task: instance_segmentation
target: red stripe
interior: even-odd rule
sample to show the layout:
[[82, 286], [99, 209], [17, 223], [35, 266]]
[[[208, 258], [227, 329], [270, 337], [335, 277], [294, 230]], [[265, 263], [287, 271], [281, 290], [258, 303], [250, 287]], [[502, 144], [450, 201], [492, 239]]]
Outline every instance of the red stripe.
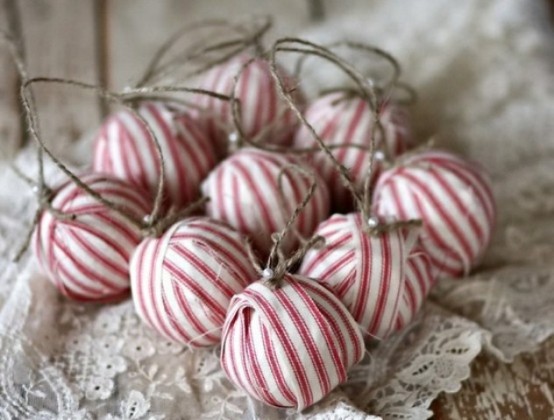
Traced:
[[[182, 295], [176, 282], [172, 282], [171, 285], [174, 294], [177, 300], [177, 303], [179, 308], [185, 316], [186, 318], [197, 331], [201, 332], [205, 331], [205, 327], [196, 316], [189, 303]], [[182, 276], [182, 273], [178, 271], [179, 270], [167, 263], [166, 267], [170, 273], [176, 277], [178, 276]], [[212, 341], [217, 342], [218, 337], [210, 333], [206, 332], [202, 337], [203, 338]], [[172, 311], [172, 305], [167, 305], [168, 309]], [[172, 312], [175, 320], [176, 314]]]
[[334, 327], [334, 333], [338, 336], [341, 349], [341, 353], [343, 356], [343, 363], [347, 363], [346, 357], [347, 355], [347, 347], [346, 343], [349, 342], [354, 345], [354, 358], [353, 363], [357, 362], [363, 352], [363, 347], [360, 342], [359, 337], [354, 329], [352, 321], [346, 313], [344, 306], [339, 304], [320, 288], [316, 287], [309, 282], [303, 282], [303, 286], [313, 295], [315, 295], [325, 301], [325, 305], [330, 306], [339, 316], [341, 321], [348, 331], [348, 342], [342, 334], [340, 326], [337, 323], [335, 317], [328, 316], [328, 321], [331, 322]]
[[[76, 242], [89, 258], [92, 257], [95, 261], [95, 263], [98, 263], [104, 267], [109, 269], [120, 276], [124, 281], [128, 276], [128, 268], [127, 264], [128, 260], [128, 256], [124, 261], [126, 262], [124, 268], [105, 257], [97, 248], [93, 247], [71, 229], [67, 229], [66, 234]], [[113, 251], [109, 249], [105, 251]], [[72, 250], [77, 251], [76, 248]]]
[[[474, 234], [478, 239], [478, 243], [483, 243], [486, 239], [486, 235], [481, 228], [476, 220], [474, 213], [468, 210], [466, 206], [462, 203], [458, 195], [458, 192], [454, 191], [450, 185], [441, 174], [441, 173], [434, 168], [430, 168], [430, 172], [434, 175], [437, 181], [443, 189], [447, 192], [449, 197], [454, 203], [459, 211], [466, 216], [468, 220], [472, 230]], [[473, 252], [469, 255], [475, 257], [477, 253]], [[472, 192], [476, 192], [474, 188], [471, 188]]]
[[[151, 261], [143, 260], [142, 263], [148, 268], [148, 273], [146, 277], [150, 295], [148, 297], [151, 301], [155, 317], [157, 321], [157, 324], [167, 336], [175, 338], [173, 331], [169, 330], [161, 315], [167, 310], [162, 301], [162, 307], [160, 308], [155, 297], [156, 293], [154, 289], [154, 283], [156, 280], [161, 282], [162, 278], [156, 279], [154, 272], [159, 258], [163, 258], [165, 253], [162, 254], [164, 242], [161, 240], [153, 242], [151, 246], [156, 247]], [[163, 284], [160, 284], [160, 290], [163, 290]], [[153, 328], [156, 324], [152, 323]], [[163, 273], [161, 273], [163, 277]]]
[[[198, 280], [193, 278], [186, 272], [181, 269], [170, 260], [166, 258], [164, 261], [164, 266], [174, 277], [174, 290], [176, 282], [182, 287], [186, 287], [200, 299], [200, 301], [210, 309], [210, 314], [213, 312], [216, 322], [223, 322], [227, 308], [224, 308], [207, 293], [207, 291], [200, 286]], [[190, 254], [186, 254], [184, 248], [175, 247], [174, 250], [179, 253], [184, 252], [183, 256], [190, 258]], [[206, 273], [203, 273], [206, 279], [213, 283]], [[197, 320], [194, 324], [200, 326], [200, 321]], [[201, 331], [204, 329], [199, 327], [198, 330]], [[189, 258], [188, 261], [192, 261]]]
[[[278, 228], [275, 224], [271, 216], [272, 213], [264, 199], [263, 193], [258, 189], [258, 185], [251, 176], [250, 172], [242, 163], [238, 158], [234, 162], [236, 168], [240, 173], [241, 177], [241, 181], [247, 184], [249, 190], [251, 191], [259, 205], [258, 209], [261, 213], [262, 218], [261, 222], [267, 225], [269, 234], [278, 230]], [[274, 191], [276, 187], [275, 180], [268, 179], [264, 180], [269, 183], [270, 187], [266, 187]], [[256, 162], [260, 170], [264, 165], [260, 162]], [[252, 165], [254, 162], [251, 162]]]
[[[219, 274], [215, 271], [192, 251], [186, 247], [181, 243], [173, 243], [172, 249], [190, 264], [193, 268], [201, 273], [210, 283], [214, 285], [216, 289], [219, 289], [224, 292], [227, 296], [231, 297], [236, 293], [230, 286], [219, 281]], [[204, 238], [197, 236], [196, 237], [198, 241], [194, 245], [201, 246], [208, 243]], [[211, 255], [212, 261], [221, 264], [220, 260]], [[226, 261], [226, 265], [233, 262], [232, 260], [230, 261]], [[192, 234], [191, 237], [193, 238], [196, 236]], [[202, 248], [206, 249], [206, 245]], [[222, 310], [225, 312], [226, 308]]]
[[[223, 267], [230, 272], [230, 274], [237, 278], [245, 286], [253, 279], [254, 271], [248, 272], [247, 268], [243, 265], [241, 261], [234, 256], [224, 245], [229, 245], [227, 244], [221, 245], [214, 241], [197, 234], [179, 234], [179, 236], [175, 235], [172, 239], [177, 240], [194, 240], [198, 241], [196, 245], [200, 247], [207, 252], [213, 251], [220, 254], [223, 258], [212, 253], [212, 257], [217, 264]], [[237, 292], [223, 282], [217, 284], [226, 294], [230, 298]], [[243, 249], [241, 253], [245, 253]]]
[[145, 253], [147, 248], [151, 246], [151, 239], [147, 239], [142, 243], [140, 244], [135, 252], [133, 262], [137, 263], [131, 266], [131, 286], [133, 297], [137, 298], [133, 300], [139, 307], [137, 312], [142, 319], [150, 326], [154, 329], [154, 323], [146, 307], [146, 300], [147, 294], [145, 294], [143, 286], [150, 283], [149, 276], [145, 275], [142, 265], [145, 259]]
[[265, 300], [265, 298], [256, 291], [251, 289], [246, 289], [244, 293], [247, 296], [251, 297], [260, 307], [263, 311], [284, 348], [288, 359], [291, 363], [296, 374], [296, 378], [300, 386], [300, 392], [302, 400], [309, 403], [313, 400], [312, 390], [308, 381], [307, 374], [301, 361], [296, 351], [284, 326], [280, 321], [278, 315], [274, 310], [270, 303]]
[[[214, 235], [218, 236], [224, 240], [226, 248], [231, 248], [246, 258], [242, 261], [232, 256], [225, 248], [217, 246], [222, 250], [220, 251], [234, 262], [235, 268], [241, 272], [240, 276], [248, 280], [248, 284], [252, 280], [251, 276], [256, 274], [255, 273], [253, 266], [251, 266], [246, 250], [246, 242], [244, 238], [238, 238], [238, 232], [236, 238], [232, 236], [233, 232], [226, 226], [217, 222], [209, 219], [201, 223], [196, 221], [189, 223], [191, 227], [202, 229]], [[216, 246], [214, 242], [214, 249]]]
[[[253, 379], [257, 389], [260, 391], [260, 397], [265, 401], [272, 405], [277, 405], [277, 402], [270, 392], [268, 385], [265, 379], [265, 372], [258, 362], [257, 352], [253, 344], [253, 337], [250, 334], [244, 341], [245, 352], [250, 363], [247, 365], [252, 367]], [[251, 327], [251, 322], [247, 326]], [[245, 317], [245, 325], [247, 320]], [[250, 320], [251, 321], [251, 317], [249, 315]]]
[[[94, 272], [86, 265], [81, 262], [74, 254], [70, 248], [66, 247], [65, 243], [61, 242], [56, 238], [53, 244], [66, 256], [66, 262], [68, 261], [72, 262], [76, 269], [80, 274], [101, 284], [110, 291], [120, 291], [122, 288], [111, 284], [109, 280]], [[70, 283], [75, 283], [82, 289], [95, 295], [102, 293], [102, 291], [84, 284], [79, 281], [78, 277], [68, 271], [62, 261], [58, 260], [49, 262], [51, 266], [63, 272], [66, 276]]]
[[[444, 273], [454, 276], [458, 275], [461, 270], [460, 266], [456, 267], [449, 266], [446, 260], [449, 257], [454, 257], [457, 263], [459, 260], [459, 256], [450, 250], [450, 246], [443, 241], [436, 230], [433, 224], [423, 222], [425, 230], [432, 242], [434, 242], [433, 246], [443, 253], [445, 259], [442, 261], [437, 260], [433, 254], [429, 254], [434, 266]], [[413, 198], [416, 204], [419, 213], [424, 221], [429, 220], [429, 216], [424, 209], [418, 194], [414, 194]], [[421, 241], [423, 247], [428, 249], [429, 245], [423, 237]]]
[[[320, 387], [324, 395], [329, 390], [330, 382], [320, 350], [313, 339], [312, 333], [306, 323], [306, 319], [301, 314], [290, 299], [287, 293], [277, 293], [276, 297], [286, 310], [289, 316], [293, 319], [293, 323], [299, 331], [303, 343], [306, 351], [311, 360], [317, 374]], [[320, 332], [325, 336], [325, 344], [332, 342], [329, 334], [325, 327], [318, 318], [318, 309], [299, 284], [293, 279], [286, 279], [305, 304], [303, 311], [308, 312], [311, 316], [318, 324]], [[328, 348], [328, 350], [332, 355], [332, 349]]]
[[261, 331], [263, 343], [263, 348], [272, 374], [278, 385], [280, 391], [290, 404], [295, 404], [296, 400], [286, 381], [285, 376], [281, 369], [280, 364], [275, 352], [275, 347], [269, 338], [267, 330], [263, 324], [261, 326]]
[[[326, 259], [329, 254], [333, 253], [336, 249], [345, 245], [350, 242], [352, 238], [352, 234], [348, 231], [346, 234], [330, 243], [326, 241], [325, 247], [320, 251], [313, 255], [318, 255], [309, 261], [309, 265], [307, 265], [303, 271], [307, 273], [313, 271], [316, 266], [324, 260]], [[323, 234], [318, 230], [319, 234]], [[323, 236], [327, 237], [330, 235], [325, 235]]]
[[[432, 191], [427, 188], [427, 186], [422, 183], [418, 179], [408, 172], [404, 172], [404, 177], [411, 181], [418, 189], [420, 194], [426, 198], [430, 204], [431, 203], [451, 231], [459, 241], [464, 251], [468, 257], [472, 255], [471, 247], [464, 234], [460, 229], [455, 220], [453, 220], [435, 196]], [[430, 220], [427, 217], [426, 220]]]
[[[190, 196], [190, 187], [192, 187], [190, 180], [191, 176], [191, 172], [187, 173], [184, 168], [181, 156], [183, 151], [179, 149], [178, 145], [185, 149], [186, 154], [191, 155], [189, 143], [189, 139], [183, 137], [182, 133], [176, 134], [172, 133], [169, 126], [170, 122], [161, 115], [160, 107], [150, 103], [145, 106], [148, 110], [164, 136], [158, 139], [160, 146], [164, 145], [169, 149], [169, 153], [164, 156], [165, 162], [172, 162], [177, 174], [177, 179], [182, 185], [187, 187], [182, 190], [184, 197], [174, 197], [169, 184], [168, 171], [169, 169], [167, 163], [165, 168], [166, 172], [165, 179], [165, 195], [171, 197], [173, 202], [180, 203], [184, 203], [195, 198]], [[197, 166], [197, 158], [193, 155], [192, 165], [196, 173], [200, 172]]]
[[[241, 201], [238, 199], [241, 195], [239, 185], [239, 181], [238, 177], [233, 174], [231, 179], [232, 183], [232, 195], [233, 197], [232, 204], [234, 208], [234, 214], [237, 219], [235, 224], [238, 230], [242, 232], [249, 233], [248, 223], [245, 219]], [[225, 202], [223, 200], [220, 206], [223, 212], [227, 213], [226, 208]], [[223, 185], [221, 180], [218, 188], [222, 191], [224, 190]], [[225, 172], [221, 170], [220, 174], [223, 178]], [[228, 218], [223, 220], [229, 220]]]
[[[340, 270], [346, 266], [351, 265], [355, 257], [355, 251], [353, 250], [344, 254], [344, 255], [328, 266], [326, 270], [318, 275], [320, 280], [326, 282], [326, 280], [331, 279], [333, 275], [334, 275]], [[331, 285], [334, 289], [342, 283], [337, 283], [333, 281]], [[317, 258], [321, 260], [319, 261], [324, 260], [321, 258]]]
[[[75, 234], [80, 231], [87, 233], [103, 241], [107, 245], [117, 254], [126, 261], [128, 261], [130, 257], [130, 250], [123, 246], [112, 237], [108, 236], [91, 224], [83, 223], [77, 219], [73, 221], [67, 221], [61, 222], [61, 226], [70, 226], [70, 228], [66, 230]], [[132, 233], [129, 226], [119, 226], [114, 223], [113, 230], [117, 234], [114, 236], [121, 235], [127, 238], [131, 244], [137, 244], [139, 240], [138, 236]], [[98, 216], [99, 219], [109, 223], [110, 218], [105, 219], [99, 213], [89, 216]]]
[[[359, 291], [359, 299], [356, 300], [351, 312], [356, 320], [362, 320], [367, 303], [367, 299], [371, 290], [369, 283], [373, 273], [374, 265], [371, 258], [372, 250], [372, 244], [368, 237], [364, 235], [360, 235], [360, 240], [359, 259], [368, 263], [360, 263], [361, 271], [358, 275], [359, 280], [360, 278]], [[353, 221], [355, 230], [361, 227], [356, 217]]]

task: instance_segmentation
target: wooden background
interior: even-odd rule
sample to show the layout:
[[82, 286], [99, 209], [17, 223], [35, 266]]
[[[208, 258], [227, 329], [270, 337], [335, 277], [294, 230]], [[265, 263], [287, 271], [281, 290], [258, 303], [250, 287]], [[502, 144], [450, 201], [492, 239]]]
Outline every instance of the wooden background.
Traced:
[[[0, 0], [0, 26], [23, 40], [22, 47], [30, 76], [40, 76], [70, 78], [92, 83], [99, 83], [112, 89], [121, 89], [137, 78], [154, 52], [168, 36], [188, 22], [213, 15], [214, 2], [206, 1], [160, 0]], [[45, 140], [60, 146], [78, 138], [84, 132], [97, 126], [106, 111], [99, 100], [70, 88], [40, 85], [35, 91], [41, 118], [41, 126]], [[25, 140], [20, 117], [21, 113], [18, 103], [18, 91], [17, 74], [5, 47], [0, 44], [0, 159], [9, 157]], [[287, 29], [301, 26], [310, 21], [310, 1], [281, 0], [277, 2], [265, 2], [263, 13], [277, 16], [274, 33], [287, 33]], [[256, 11], [258, 3], [254, 0], [233, 1], [231, 8], [223, 16], [229, 19], [249, 15]], [[277, 19], [284, 9], [294, 18]]]
[[[183, 24], [200, 16], [208, 16], [215, 3], [207, 1], [145, 0], [0, 0], [0, 26], [24, 40], [22, 47], [31, 76], [56, 76], [103, 84], [111, 88], [122, 88], [139, 75], [148, 59], [164, 39]], [[481, 355], [473, 365], [471, 379], [465, 382], [461, 391], [456, 394], [442, 396], [432, 405], [438, 419], [543, 419], [554, 418], [554, 339], [550, 339], [536, 354], [520, 356], [512, 365], [502, 365], [489, 355]], [[98, 99], [69, 89], [41, 86], [36, 93], [45, 138], [56, 144], [64, 144], [80, 137], [82, 133], [97, 127], [106, 110]], [[18, 97], [18, 76], [6, 49], [0, 45], [0, 159], [10, 157], [25, 140]], [[309, 2], [282, 0], [278, 2], [264, 2], [264, 12], [278, 16], [283, 9], [287, 9], [289, 18], [278, 20], [276, 32], [282, 34], [293, 28], [300, 27], [310, 19]], [[246, 0], [235, 4], [232, 11], [234, 16], [246, 15], [252, 12], [257, 4], [256, 0]], [[340, 1], [326, 4], [330, 14], [333, 7], [341, 7]], [[145, 27], [145, 15], [149, 23]]]

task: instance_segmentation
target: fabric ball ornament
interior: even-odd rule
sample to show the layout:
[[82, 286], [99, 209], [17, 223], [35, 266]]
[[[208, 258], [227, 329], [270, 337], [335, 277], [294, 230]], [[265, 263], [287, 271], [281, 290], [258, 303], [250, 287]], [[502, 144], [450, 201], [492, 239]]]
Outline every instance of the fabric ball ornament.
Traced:
[[253, 283], [243, 292], [232, 299], [223, 331], [221, 355], [221, 362], [223, 369], [231, 381], [254, 398], [272, 406], [281, 407], [291, 407], [301, 410], [322, 399], [347, 378], [347, 371], [362, 359], [364, 352], [364, 342], [358, 326], [341, 302], [328, 290], [312, 280], [296, 275], [286, 275], [281, 288], [273, 289], [260, 282]]
[[[140, 241], [141, 235], [137, 227], [117, 212], [100, 203], [72, 182], [67, 182], [54, 191], [52, 207], [64, 213], [77, 215], [75, 219], [59, 219], [47, 209], [42, 212], [33, 236], [33, 249], [42, 269], [55, 286], [67, 297], [81, 301], [99, 301], [116, 299], [126, 294], [129, 288], [129, 261], [132, 253]], [[150, 205], [143, 191], [112, 177], [96, 174], [88, 174], [80, 177], [92, 190], [119, 206], [122, 210], [140, 219], [150, 212]]]
[[453, 154], [439, 151], [430, 151], [413, 156], [401, 165], [393, 168], [383, 174], [376, 186], [373, 200], [375, 213], [385, 217], [403, 220], [412, 218], [423, 219], [424, 227], [421, 240], [423, 249], [430, 255], [436, 275], [440, 277], [466, 275], [482, 256], [490, 240], [495, 222], [495, 203], [489, 178], [481, 168]]
[[168, 339], [194, 347], [208, 347], [220, 343], [221, 331], [227, 309], [232, 296], [240, 292], [257, 277], [246, 250], [246, 242], [243, 236], [226, 225], [205, 217], [198, 217], [184, 220], [175, 224], [159, 238], [147, 238], [138, 247], [132, 258], [130, 271], [133, 299], [137, 313], [144, 322]]
[[315, 233], [325, 238], [325, 246], [319, 249], [313, 249], [308, 252], [299, 270], [299, 274], [312, 278], [329, 288], [349, 310], [364, 332], [372, 336], [383, 338], [406, 325], [418, 311], [434, 282], [430, 261], [426, 253], [414, 245], [419, 234], [418, 229], [407, 231], [403, 229], [393, 230], [376, 235], [371, 235], [364, 229], [361, 216], [358, 212], [345, 215], [335, 215], [320, 225]]
[[[176, 109], [161, 103], [153, 102], [145, 102], [136, 111], [147, 123], [159, 141], [163, 154], [165, 169], [165, 181], [164, 202], [167, 206], [172, 205], [181, 209], [199, 197], [199, 185], [216, 163], [216, 157], [212, 146], [198, 124], [181, 109]], [[109, 117], [101, 128], [94, 145], [93, 170], [97, 172], [108, 173], [147, 190], [153, 198], [157, 191], [160, 174], [160, 161], [155, 142], [148, 132], [144, 123], [129, 110], [122, 110]]]
[[[262, 59], [256, 58], [246, 66], [240, 75], [235, 90], [235, 97], [240, 101], [241, 115], [240, 125], [247, 139], [252, 139], [263, 132], [264, 142], [281, 145], [289, 145], [292, 140], [293, 130], [297, 123], [297, 119], [280, 96], [278, 86], [272, 76], [269, 63]], [[204, 109], [202, 113], [206, 130], [218, 150], [226, 151], [228, 147], [228, 136], [234, 129], [232, 113], [232, 107], [230, 102], [200, 94], [195, 97], [195, 104]], [[253, 57], [247, 54], [241, 54], [209, 70], [198, 87], [211, 91], [230, 96], [233, 92], [234, 80], [241, 70]], [[284, 69], [279, 69], [287, 87], [292, 88], [295, 84], [291, 76], [286, 75]], [[296, 89], [297, 100], [302, 101], [302, 94]]]
[[[272, 245], [271, 234], [282, 230], [298, 205], [302, 202], [310, 189], [312, 180], [289, 165], [302, 165], [294, 156], [278, 154], [252, 148], [244, 148], [233, 154], [219, 165], [202, 184], [202, 193], [211, 200], [207, 204], [207, 214], [213, 218], [227, 223], [242, 233], [247, 234], [262, 254], [268, 254]], [[319, 223], [327, 217], [329, 209], [329, 196], [325, 185], [318, 182], [314, 194], [293, 225], [297, 232], [306, 238], [311, 235]], [[285, 252], [292, 250], [297, 243], [297, 238], [291, 234], [286, 237], [282, 247]], [[279, 187], [278, 178], [282, 170], [282, 193]]]
[[[374, 122], [374, 115], [366, 100], [359, 97], [346, 97], [340, 93], [332, 93], [323, 96], [312, 103], [305, 112], [306, 119], [314, 128], [325, 144], [329, 146], [346, 145], [359, 145], [367, 148], [371, 145], [372, 129]], [[376, 149], [393, 158], [404, 152], [411, 142], [411, 131], [406, 109], [393, 103], [385, 102], [380, 105], [379, 116], [383, 132], [376, 129]], [[351, 209], [352, 205], [352, 198], [351, 193], [344, 185], [341, 178], [332, 161], [322, 151], [308, 155], [308, 160], [317, 170], [329, 188], [333, 202], [337, 204], [339, 210]], [[370, 155], [367, 150], [351, 147], [332, 149], [332, 153], [339, 163], [348, 169], [356, 188], [363, 189], [368, 168]], [[306, 126], [302, 125], [296, 132], [294, 142], [295, 148], [317, 148], [318, 144]], [[380, 163], [375, 161], [372, 180], [376, 180], [381, 168]]]

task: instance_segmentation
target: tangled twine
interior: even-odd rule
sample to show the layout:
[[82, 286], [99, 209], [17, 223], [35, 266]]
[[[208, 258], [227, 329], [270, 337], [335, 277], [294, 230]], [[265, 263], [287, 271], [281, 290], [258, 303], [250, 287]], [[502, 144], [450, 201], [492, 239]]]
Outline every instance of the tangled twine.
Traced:
[[[304, 176], [310, 180], [310, 186], [307, 193], [302, 200], [295, 208], [282, 230], [273, 234], [272, 237], [273, 244], [265, 267], [261, 267], [250, 243], [248, 245], [248, 252], [251, 262], [255, 268], [262, 276], [265, 282], [269, 287], [276, 288], [281, 287], [285, 275], [297, 264], [301, 261], [310, 249], [324, 245], [324, 238], [318, 235], [316, 235], [307, 240], [300, 235], [294, 227], [294, 223], [313, 197], [317, 187], [317, 181], [314, 173], [307, 169], [298, 165], [292, 164], [283, 167], [280, 171], [278, 177], [278, 184], [281, 204], [286, 208], [285, 194], [283, 189], [282, 180], [289, 170], [293, 170]], [[294, 234], [299, 237], [301, 241], [301, 245], [291, 256], [287, 258], [282, 250], [282, 243], [289, 234]]]
[[[308, 130], [318, 145], [320, 149], [333, 164], [337, 170], [345, 187], [350, 191], [356, 203], [358, 210], [362, 213], [365, 227], [370, 234], [379, 234], [389, 230], [420, 223], [416, 221], [398, 222], [384, 226], [374, 222], [376, 219], [371, 216], [371, 181], [374, 168], [376, 130], [383, 130], [378, 113], [378, 96], [373, 82], [362, 74], [353, 66], [326, 47], [298, 38], [287, 37], [278, 40], [274, 43], [269, 56], [272, 74], [279, 88], [280, 93], [290, 108], [296, 115], [298, 119]], [[333, 64], [345, 73], [356, 85], [356, 94], [366, 101], [373, 115], [372, 130], [370, 134], [370, 144], [367, 150], [369, 155], [368, 166], [364, 179], [363, 193], [358, 192], [347, 168], [335, 158], [330, 147], [326, 145], [315, 129], [306, 118], [287, 89], [284, 81], [278, 70], [276, 57], [279, 52], [302, 54], [306, 56], [315, 56]], [[393, 68], [393, 75], [388, 85], [395, 84], [400, 75], [400, 67], [394, 58], [378, 48], [357, 43], [343, 42], [334, 45], [345, 46], [356, 49], [360, 49], [381, 55], [389, 61]]]
[[[34, 228], [43, 210], [47, 210], [60, 219], [74, 219], [76, 215], [68, 214], [52, 207], [54, 191], [46, 184], [44, 172], [44, 155], [45, 153], [68, 178], [91, 197], [130, 222], [146, 236], [160, 236], [167, 227], [202, 207], [209, 198], [202, 198], [183, 210], [170, 209], [167, 214], [162, 215], [162, 204], [165, 182], [165, 161], [159, 140], [147, 121], [136, 111], [134, 104], [139, 100], [152, 99], [195, 105], [168, 95], [176, 93], [202, 94], [230, 103], [234, 133], [238, 136], [238, 146], [250, 146], [277, 153], [304, 154], [323, 152], [338, 170], [343, 183], [351, 193], [366, 222], [366, 227], [371, 234], [378, 234], [399, 226], [417, 224], [416, 221], [400, 222], [390, 225], [372, 225], [367, 223], [371, 218], [371, 176], [374, 169], [376, 130], [383, 132], [378, 113], [378, 97], [397, 88], [410, 89], [399, 81], [401, 69], [397, 61], [388, 53], [374, 46], [354, 42], [344, 41], [324, 46], [298, 38], [289, 37], [278, 39], [267, 52], [262, 50], [261, 39], [271, 27], [271, 19], [262, 17], [253, 21], [252, 28], [244, 23], [235, 23], [224, 20], [211, 20], [199, 22], [180, 29], [161, 45], [148, 64], [144, 73], [134, 87], [116, 93], [100, 86], [70, 79], [46, 77], [29, 77], [15, 40], [4, 32], [0, 33], [7, 43], [21, 78], [20, 95], [29, 133], [37, 146], [38, 182], [22, 176], [37, 189], [38, 207], [30, 230], [23, 245], [14, 259], [19, 260], [27, 248]], [[151, 213], [140, 219], [112, 201], [106, 199], [92, 189], [56, 157], [40, 136], [40, 122], [31, 86], [40, 83], [47, 83], [70, 86], [90, 92], [107, 101], [122, 106], [141, 122], [154, 143], [160, 170], [160, 174]], [[366, 101], [373, 114], [373, 122], [370, 144], [326, 145], [314, 128], [305, 118], [294, 97], [296, 86], [288, 87], [278, 67], [276, 58], [279, 53], [294, 53], [300, 56], [296, 64], [295, 74], [299, 75], [307, 58], [316, 57], [335, 65], [354, 82], [355, 88], [336, 88], [344, 93], [345, 97], [356, 95]], [[239, 79], [246, 68], [256, 59], [266, 60], [279, 90], [280, 95], [302, 124], [309, 130], [318, 146], [310, 148], [293, 148], [263, 143], [264, 136], [274, 127], [267, 127], [254, 138], [247, 138], [241, 126], [241, 104], [236, 92]], [[187, 73], [186, 77], [194, 76], [221, 64], [250, 47], [254, 48], [256, 55], [243, 64], [233, 80], [232, 92], [227, 95], [203, 89], [171, 85], [150, 85], [173, 72], [218, 51], [219, 56], [206, 62], [199, 68]], [[282, 240], [290, 231], [294, 231], [293, 223], [311, 198], [316, 186], [313, 178], [310, 191], [300, 205], [295, 209], [284, 230], [274, 235], [274, 245], [267, 265], [278, 278], [301, 259], [310, 247], [319, 245], [321, 238], [301, 239], [301, 248], [287, 261], [280, 252]], [[391, 65], [391, 77], [379, 87], [348, 62], [331, 50], [340, 46], [382, 57]], [[336, 160], [332, 151], [341, 148], [353, 148], [368, 151], [369, 159], [363, 192], [357, 191], [347, 169]], [[216, 42], [204, 38], [165, 62], [170, 50], [187, 34], [207, 28], [225, 29], [231, 31], [234, 36]], [[279, 174], [280, 195], [284, 195]]]

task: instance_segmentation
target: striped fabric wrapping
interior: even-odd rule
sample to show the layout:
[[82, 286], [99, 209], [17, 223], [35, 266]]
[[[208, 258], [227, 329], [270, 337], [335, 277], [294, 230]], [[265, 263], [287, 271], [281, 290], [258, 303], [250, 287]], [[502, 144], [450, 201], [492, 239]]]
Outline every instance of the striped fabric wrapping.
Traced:
[[368, 234], [363, 228], [361, 215], [357, 212], [344, 215], [335, 215], [320, 225], [315, 233], [325, 238], [325, 246], [320, 249], [313, 249], [308, 252], [299, 270], [299, 274], [312, 278], [326, 286], [343, 302], [365, 333], [378, 338], [384, 338], [394, 331], [401, 328], [408, 323], [418, 310], [434, 282], [429, 259], [425, 252], [414, 246], [419, 233], [417, 229], [406, 230], [395, 230], [376, 236]]
[[[215, 219], [224, 221], [239, 231], [248, 235], [262, 255], [266, 256], [272, 245], [271, 234], [282, 230], [296, 207], [300, 204], [309, 191], [312, 180], [290, 167], [291, 164], [300, 165], [300, 161], [293, 156], [278, 154], [251, 148], [244, 148], [229, 157], [214, 170], [202, 185], [203, 194], [210, 198], [207, 207], [207, 214]], [[329, 206], [329, 197], [325, 184], [318, 182], [314, 195], [297, 219], [293, 226], [302, 236], [309, 237], [320, 222], [328, 216]], [[283, 249], [287, 252], [292, 250], [298, 242], [295, 234], [286, 236]], [[282, 181], [282, 195], [278, 185], [278, 175], [284, 170]]]
[[484, 252], [490, 240], [495, 222], [495, 204], [489, 178], [482, 169], [449, 152], [431, 151], [414, 156], [400, 166], [395, 167], [383, 174], [375, 188], [373, 201], [375, 213], [388, 218], [401, 219], [417, 218], [424, 220], [424, 228], [421, 239], [422, 246], [430, 255], [437, 277], [465, 275], [477, 263]]
[[364, 352], [364, 342], [356, 322], [337, 298], [325, 288], [312, 280], [295, 275], [287, 275], [281, 288], [273, 289], [260, 282], [254, 283], [232, 300], [223, 331], [221, 355], [221, 364], [229, 379], [238, 387], [253, 397], [269, 405], [280, 407], [291, 407], [301, 410], [321, 400], [337, 386], [346, 380], [348, 370], [362, 359]]
[[[43, 211], [35, 230], [32, 242], [34, 252], [44, 273], [64, 295], [72, 299], [83, 301], [94, 301], [113, 300], [127, 294], [129, 287], [129, 261], [132, 253], [140, 241], [141, 235], [137, 228], [125, 218], [92, 198], [84, 191], [71, 182], [67, 182], [56, 190], [52, 206], [60, 211], [78, 216], [73, 220], [56, 218], [49, 210]], [[150, 205], [143, 191], [111, 177], [97, 174], [89, 174], [81, 177], [82, 181], [104, 198], [117, 204], [125, 211], [136, 216], [140, 219], [150, 212]]]
[[[139, 107], [138, 112], [148, 124], [158, 139], [163, 153], [165, 169], [165, 206], [173, 205], [178, 208], [184, 207], [198, 197], [200, 184], [217, 162], [215, 153], [208, 139], [201, 129], [200, 125], [182, 111], [157, 102], [145, 102]], [[100, 129], [94, 145], [93, 170], [110, 174], [143, 188], [151, 193], [152, 197], [156, 194], [160, 175], [160, 162], [154, 141], [149, 134], [143, 122], [128, 110], [123, 110], [109, 117]]]
[[436, 278], [433, 272], [433, 267], [430, 259], [428, 255], [421, 247], [418, 242], [410, 252], [405, 269], [405, 290], [402, 296], [402, 301], [399, 308], [395, 330], [401, 330], [405, 327], [412, 321], [419, 311], [431, 289], [436, 282]]
[[232, 296], [240, 292], [257, 277], [246, 250], [246, 242], [243, 236], [224, 224], [205, 217], [197, 217], [184, 220], [175, 224], [159, 238], [147, 238], [138, 247], [132, 257], [130, 271], [132, 294], [135, 307], [139, 316], [145, 323], [168, 339], [194, 347], [207, 347], [219, 344], [225, 315]]
[[[297, 123], [297, 119], [280, 96], [278, 87], [271, 74], [270, 67], [268, 63], [262, 59], [255, 59], [245, 69], [239, 77], [235, 92], [236, 98], [240, 100], [241, 108], [241, 127], [246, 137], [251, 139], [263, 132], [263, 141], [271, 144], [289, 145], [292, 140], [292, 133]], [[227, 151], [229, 133], [235, 132], [230, 102], [205, 95], [199, 94], [194, 97], [194, 103], [205, 110], [199, 115], [203, 117], [206, 130], [218, 150]], [[234, 78], [252, 57], [246, 54], [241, 54], [213, 68], [206, 73], [199, 87], [211, 91], [226, 95], [233, 94]], [[285, 83], [292, 88], [295, 84], [291, 76], [287, 76], [284, 70], [280, 69], [282, 75], [286, 77]], [[296, 89], [296, 94], [298, 101], [302, 101], [303, 95]]]
[[[327, 145], [358, 145], [366, 147], [370, 146], [374, 115], [366, 101], [358, 97], [345, 98], [342, 93], [332, 93], [321, 97], [312, 103], [306, 111], [305, 116], [308, 121]], [[376, 147], [393, 158], [404, 152], [411, 142], [409, 122], [406, 110], [398, 105], [386, 102], [382, 104], [379, 115], [384, 134], [384, 142], [380, 132], [376, 131]], [[333, 202], [337, 204], [337, 209], [343, 211], [352, 209], [353, 202], [351, 194], [344, 184], [333, 164], [323, 152], [307, 155], [309, 161], [317, 170], [329, 187]], [[356, 186], [361, 189], [364, 184], [369, 164], [369, 154], [367, 150], [346, 147], [334, 149], [333, 154], [339, 163], [348, 169]], [[293, 145], [298, 148], [317, 147], [317, 143], [306, 126], [301, 126], [296, 132]], [[376, 180], [382, 166], [376, 161], [372, 178]]]

